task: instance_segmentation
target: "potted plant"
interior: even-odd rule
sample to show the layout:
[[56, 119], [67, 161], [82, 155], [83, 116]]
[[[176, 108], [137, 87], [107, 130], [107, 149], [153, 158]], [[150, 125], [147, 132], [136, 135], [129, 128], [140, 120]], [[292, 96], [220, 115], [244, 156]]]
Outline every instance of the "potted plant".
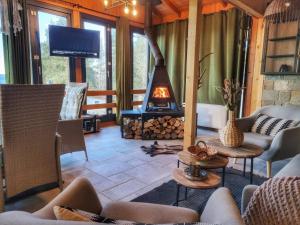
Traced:
[[238, 147], [242, 145], [244, 140], [244, 136], [242, 131], [237, 127], [236, 122], [236, 111], [237, 107], [239, 104], [241, 96], [242, 89], [244, 89], [240, 86], [239, 82], [235, 82], [234, 80], [229, 79], [225, 79], [224, 82], [224, 87], [218, 87], [217, 90], [221, 93], [226, 107], [228, 111], [228, 119], [227, 123], [225, 127], [219, 131], [220, 139], [224, 146], [231, 147]]

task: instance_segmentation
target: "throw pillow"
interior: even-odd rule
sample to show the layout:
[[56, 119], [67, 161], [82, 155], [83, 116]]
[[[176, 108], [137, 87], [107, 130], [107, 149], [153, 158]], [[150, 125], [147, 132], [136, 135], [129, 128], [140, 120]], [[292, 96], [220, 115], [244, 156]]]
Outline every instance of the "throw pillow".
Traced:
[[252, 197], [243, 216], [243, 219], [246, 225], [285, 225], [300, 224], [300, 218], [299, 214], [300, 210], [300, 200], [299, 196], [300, 188], [300, 177], [285, 177], [283, 178], [276, 178], [270, 179], [257, 188]]
[[79, 115], [81, 107], [83, 103], [85, 93], [87, 90], [87, 84], [85, 83], [69, 83], [66, 87], [65, 91], [65, 95], [63, 101], [61, 110], [60, 114], [60, 118], [63, 120], [67, 120], [78, 119], [80, 115]]
[[57, 220], [74, 221], [94, 222], [101, 223], [116, 223], [116, 221], [112, 219], [106, 218], [96, 214], [94, 214], [80, 210], [70, 208], [61, 206], [54, 206], [53, 209], [55, 216]]
[[265, 135], [272, 136], [274, 137], [277, 133], [284, 129], [295, 127], [300, 125], [300, 121], [297, 121], [284, 119], [272, 117], [264, 114], [259, 114], [256, 119], [254, 124], [251, 129], [251, 132]]

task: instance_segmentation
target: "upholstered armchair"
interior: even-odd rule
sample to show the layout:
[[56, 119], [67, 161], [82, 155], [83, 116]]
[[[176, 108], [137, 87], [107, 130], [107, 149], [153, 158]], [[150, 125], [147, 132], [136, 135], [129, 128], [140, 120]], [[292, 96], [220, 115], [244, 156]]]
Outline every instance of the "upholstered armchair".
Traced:
[[300, 121], [300, 106], [287, 105], [289, 106], [269, 106], [263, 107], [254, 113], [249, 117], [243, 118], [237, 120], [237, 124], [241, 130], [243, 130], [245, 138], [244, 139], [245, 143], [254, 144], [263, 148], [265, 152], [259, 157], [267, 162], [267, 176], [271, 178], [272, 162], [289, 158], [293, 157], [300, 153], [300, 128], [299, 126], [282, 130], [274, 136], [263, 135], [256, 133], [251, 132], [251, 128], [259, 114], [264, 114], [272, 117], [291, 120]]
[[85, 101], [88, 87], [87, 83], [69, 83], [66, 87], [65, 94], [62, 107], [60, 114], [60, 119], [58, 125], [57, 132], [61, 135], [62, 141], [62, 147], [61, 154], [71, 153], [78, 151], [84, 151], [87, 161], [88, 157], [84, 138], [83, 127], [83, 120], [81, 119], [82, 107]]
[[172, 206], [145, 203], [127, 202], [113, 202], [103, 206], [97, 196], [97, 194], [88, 180], [84, 178], [77, 178], [60, 194], [42, 209], [32, 214], [24, 212], [9, 212], [0, 214], [0, 221], [1, 225], [50, 225], [54, 224], [59, 225], [91, 225], [96, 223], [64, 221], [56, 221], [53, 209], [54, 206], [64, 206], [76, 209], [80, 209], [91, 213], [100, 214], [105, 217], [117, 220], [128, 221], [144, 224], [167, 224], [192, 223], [199, 222], [199, 225], [209, 225], [213, 224], [228, 225], [244, 225], [239, 210], [227, 188], [221, 188], [214, 192], [207, 204], [200, 218], [198, 213], [190, 209]]

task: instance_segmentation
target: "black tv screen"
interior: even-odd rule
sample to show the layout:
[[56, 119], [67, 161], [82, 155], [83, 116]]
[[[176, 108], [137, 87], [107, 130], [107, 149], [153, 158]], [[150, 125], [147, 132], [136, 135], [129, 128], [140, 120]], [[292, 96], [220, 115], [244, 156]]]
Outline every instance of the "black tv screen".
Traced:
[[49, 28], [49, 35], [50, 55], [53, 56], [81, 57], [84, 58], [99, 58], [100, 46], [100, 32], [96, 31], [74, 28], [69, 27], [55, 26], [51, 25]]

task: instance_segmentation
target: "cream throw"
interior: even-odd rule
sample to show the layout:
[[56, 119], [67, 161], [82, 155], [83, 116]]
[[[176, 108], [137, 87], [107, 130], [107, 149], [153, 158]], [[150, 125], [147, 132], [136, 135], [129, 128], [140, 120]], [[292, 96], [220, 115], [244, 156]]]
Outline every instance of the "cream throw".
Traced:
[[287, 177], [283, 178], [277, 178], [271, 179], [267, 181], [256, 190], [243, 216], [246, 225], [293, 225], [300, 224], [300, 177]]

